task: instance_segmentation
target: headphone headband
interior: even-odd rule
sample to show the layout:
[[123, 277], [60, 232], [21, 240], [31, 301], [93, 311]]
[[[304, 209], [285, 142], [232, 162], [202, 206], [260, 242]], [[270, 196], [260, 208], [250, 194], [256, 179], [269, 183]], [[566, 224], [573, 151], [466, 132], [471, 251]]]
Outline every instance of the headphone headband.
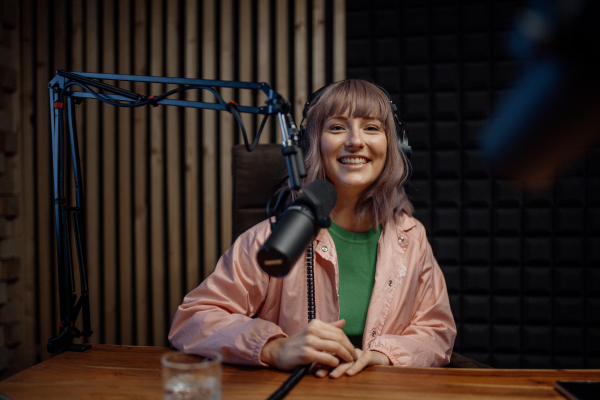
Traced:
[[320, 98], [325, 89], [333, 84], [334, 83], [327, 85], [322, 87], [313, 93], [311, 94], [304, 107], [302, 112], [303, 120], [307, 118], [307, 115], [310, 109]]

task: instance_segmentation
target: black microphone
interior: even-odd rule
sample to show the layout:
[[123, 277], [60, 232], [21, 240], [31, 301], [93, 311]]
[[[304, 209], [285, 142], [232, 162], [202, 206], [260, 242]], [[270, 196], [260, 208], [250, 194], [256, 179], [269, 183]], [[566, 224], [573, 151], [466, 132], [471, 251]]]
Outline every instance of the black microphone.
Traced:
[[260, 249], [257, 256], [258, 263], [265, 272], [272, 276], [281, 277], [287, 275], [294, 264], [316, 236], [321, 228], [327, 228], [330, 224], [329, 214], [337, 202], [337, 192], [332, 184], [324, 180], [316, 180], [303, 189], [302, 193], [283, 213], [275, 226], [271, 235]]

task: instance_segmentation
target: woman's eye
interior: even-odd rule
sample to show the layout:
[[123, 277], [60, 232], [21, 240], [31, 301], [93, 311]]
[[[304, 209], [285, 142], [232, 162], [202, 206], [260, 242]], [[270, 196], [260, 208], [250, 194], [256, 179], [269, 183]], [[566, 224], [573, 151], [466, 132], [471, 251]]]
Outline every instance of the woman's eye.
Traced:
[[334, 125], [330, 127], [329, 130], [333, 131], [338, 130], [342, 130], [344, 129], [343, 126], [339, 125]]
[[366, 130], [371, 131], [378, 132], [382, 130], [379, 127], [375, 126], [368, 126], [366, 129]]

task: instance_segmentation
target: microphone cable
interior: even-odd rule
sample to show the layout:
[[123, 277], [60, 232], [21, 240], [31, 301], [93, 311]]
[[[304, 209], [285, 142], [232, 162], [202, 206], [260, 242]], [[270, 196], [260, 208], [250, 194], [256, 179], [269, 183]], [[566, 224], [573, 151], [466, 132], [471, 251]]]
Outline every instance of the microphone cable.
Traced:
[[60, 97], [61, 103], [66, 93], [66, 89], [72, 86], [78, 86], [82, 88], [98, 100], [104, 103], [117, 107], [134, 108], [149, 105], [156, 106], [159, 101], [165, 99], [171, 95], [189, 90], [206, 90], [213, 94], [218, 103], [225, 107], [227, 111], [232, 114], [240, 130], [246, 150], [251, 153], [258, 143], [260, 137], [270, 114], [265, 114], [251, 144], [249, 141], [248, 136], [245, 126], [237, 109], [237, 105], [234, 101], [226, 102], [213, 87], [209, 86], [195, 85], [187, 85], [170, 90], [157, 96], [146, 97], [138, 94], [139, 99], [135, 100], [112, 100], [104, 94], [98, 93], [92, 89], [85, 83], [76, 81], [71, 81], [65, 85]]
[[[315, 299], [314, 276], [314, 255], [313, 246], [311, 242], [306, 252], [307, 283], [308, 305], [308, 321], [314, 320], [316, 316]], [[283, 399], [310, 370], [312, 364], [308, 364], [297, 367], [291, 374], [282, 384], [267, 400], [278, 400]]]

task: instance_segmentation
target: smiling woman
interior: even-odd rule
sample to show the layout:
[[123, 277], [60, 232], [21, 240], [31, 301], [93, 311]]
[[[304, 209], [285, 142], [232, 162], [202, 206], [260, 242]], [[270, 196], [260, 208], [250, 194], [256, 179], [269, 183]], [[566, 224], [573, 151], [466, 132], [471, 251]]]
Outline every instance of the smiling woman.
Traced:
[[246, 231], [220, 259], [215, 272], [185, 298], [174, 319], [169, 338], [175, 347], [192, 352], [207, 348], [220, 351], [225, 362], [269, 366], [287, 370], [310, 363], [315, 364], [314, 373], [319, 377], [353, 376], [369, 365], [444, 366], [449, 362], [457, 330], [450, 308], [444, 277], [433, 255], [422, 225], [412, 217], [412, 207], [404, 191], [409, 172], [408, 161], [399, 149], [396, 126], [390, 100], [382, 89], [364, 80], [346, 80], [327, 86], [308, 111], [305, 133], [310, 144], [306, 158], [308, 174], [304, 186], [318, 179], [328, 179], [338, 191], [338, 200], [331, 214], [332, 227], [320, 231], [313, 243], [316, 318], [307, 323], [304, 312], [307, 303], [306, 272], [301, 259], [285, 278], [271, 278], [257, 265], [256, 254], [271, 232], [269, 221], [265, 221]]

